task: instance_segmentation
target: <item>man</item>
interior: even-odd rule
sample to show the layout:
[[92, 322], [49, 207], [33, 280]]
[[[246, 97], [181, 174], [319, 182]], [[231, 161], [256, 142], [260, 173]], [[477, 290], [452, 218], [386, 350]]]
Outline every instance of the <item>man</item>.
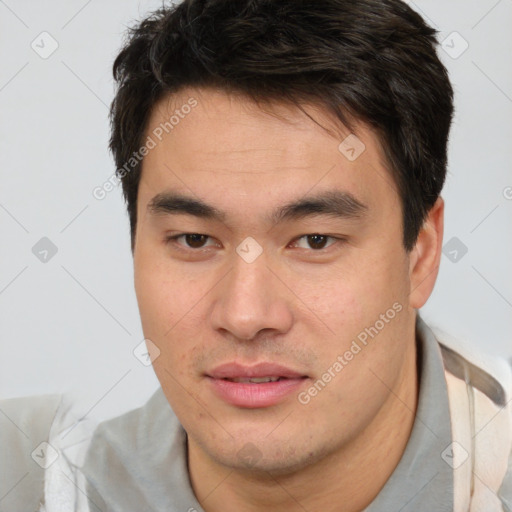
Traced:
[[46, 470], [41, 509], [49, 511], [75, 503], [78, 510], [272, 511], [500, 511], [512, 509], [510, 368], [498, 360], [483, 369], [476, 355], [441, 344], [417, 314], [432, 292], [440, 262], [443, 230], [443, 201], [440, 195], [446, 172], [446, 149], [453, 108], [450, 81], [435, 52], [435, 32], [401, 0], [292, 0], [186, 0], [180, 4], [154, 13], [133, 29], [113, 68], [118, 88], [112, 107], [112, 148], [127, 204], [131, 227], [136, 293], [149, 354], [161, 387], [144, 407], [99, 425], [86, 442], [79, 464], [59, 441], [67, 420], [54, 400], [50, 408], [57, 414], [48, 436], [49, 445], [63, 456]]

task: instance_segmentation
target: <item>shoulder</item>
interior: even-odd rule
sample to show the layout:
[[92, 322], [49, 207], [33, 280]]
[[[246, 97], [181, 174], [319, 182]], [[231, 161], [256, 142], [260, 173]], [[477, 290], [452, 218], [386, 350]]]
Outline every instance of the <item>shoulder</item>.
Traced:
[[145, 505], [140, 501], [146, 490], [139, 477], [146, 479], [149, 486], [160, 477], [159, 464], [171, 460], [180, 476], [183, 468], [185, 434], [160, 388], [143, 406], [98, 424], [79, 415], [70, 398], [61, 394], [20, 397], [0, 401], [0, 442], [2, 457], [2, 477], [0, 481], [0, 510], [21, 510], [47, 512], [79, 512], [93, 510], [110, 502], [119, 503], [126, 499], [128, 508], [139, 500], [143, 509]]
[[0, 481], [1, 510], [20, 510], [48, 512], [76, 512], [88, 509], [77, 487], [77, 468], [82, 462], [95, 427], [94, 422], [80, 416], [74, 407], [71, 398], [64, 394], [30, 396], [0, 400], [0, 442], [2, 457], [2, 477]]
[[178, 427], [179, 423], [160, 387], [144, 405], [111, 419], [101, 422], [95, 429], [89, 452], [104, 451], [115, 452], [121, 457], [125, 457], [134, 452], [133, 448], [141, 447], [144, 442], [161, 434], [162, 430], [171, 427]]
[[454, 338], [438, 329], [433, 329], [441, 351], [448, 391], [453, 440], [451, 452], [455, 483], [456, 510], [469, 510], [479, 512], [501, 511], [503, 504], [512, 504], [512, 367], [507, 359], [489, 355], [466, 341]]
[[169, 499], [173, 499], [173, 489], [183, 487], [186, 468], [185, 452], [186, 434], [171, 408], [160, 387], [143, 406], [116, 417], [100, 423], [96, 429], [88, 450], [84, 465], [81, 470], [86, 482], [86, 492], [91, 502], [110, 510], [117, 510], [162, 508], [162, 503], [166, 503], [169, 509], [172, 502], [167, 503]]
[[56, 453], [48, 443], [51, 428], [63, 399], [63, 395], [52, 395], [28, 396], [0, 400], [0, 444], [2, 456], [2, 477], [0, 481], [0, 496], [2, 496], [2, 510], [37, 510], [44, 496], [44, 484], [45, 470], [55, 457]]

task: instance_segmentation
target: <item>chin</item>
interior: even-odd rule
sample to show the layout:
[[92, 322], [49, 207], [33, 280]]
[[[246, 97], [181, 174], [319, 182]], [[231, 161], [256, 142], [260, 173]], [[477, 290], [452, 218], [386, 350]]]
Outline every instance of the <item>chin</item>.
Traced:
[[[249, 436], [245, 436], [234, 442], [230, 450], [218, 450], [209, 446], [210, 457], [223, 466], [236, 471], [245, 472], [255, 477], [260, 476], [268, 480], [269, 473], [273, 476], [283, 476], [290, 475], [321, 460], [329, 452], [325, 447], [315, 450], [310, 447], [305, 446], [299, 451], [293, 437], [289, 436], [285, 439], [274, 440], [271, 442], [260, 439], [251, 440]], [[240, 439], [244, 439], [243, 443]]]

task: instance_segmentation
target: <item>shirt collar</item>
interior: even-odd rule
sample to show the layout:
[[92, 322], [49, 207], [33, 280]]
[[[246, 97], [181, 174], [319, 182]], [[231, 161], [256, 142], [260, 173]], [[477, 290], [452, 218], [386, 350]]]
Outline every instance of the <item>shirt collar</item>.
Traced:
[[416, 338], [419, 378], [419, 394], [416, 415], [411, 434], [405, 450], [396, 468], [378, 495], [364, 512], [380, 512], [384, 510], [424, 512], [441, 512], [453, 510], [453, 471], [449, 463], [445, 461], [452, 439], [447, 386], [444, 373], [443, 359], [440, 347], [432, 331], [418, 314], [416, 324]]

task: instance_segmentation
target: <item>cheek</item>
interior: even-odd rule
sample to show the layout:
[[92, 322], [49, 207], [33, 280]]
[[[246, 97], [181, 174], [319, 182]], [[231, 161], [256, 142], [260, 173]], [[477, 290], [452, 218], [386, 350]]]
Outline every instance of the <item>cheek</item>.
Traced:
[[164, 368], [175, 374], [185, 375], [191, 359], [195, 354], [197, 342], [201, 339], [199, 332], [205, 321], [199, 317], [204, 314], [202, 298], [208, 290], [207, 281], [187, 276], [168, 261], [163, 261], [155, 256], [156, 250], [140, 251], [134, 261], [134, 275], [135, 289], [144, 336], [154, 342], [160, 350], [160, 357], [153, 363], [159, 379], [165, 376], [159, 373], [165, 372]]
[[134, 255], [134, 285], [142, 323], [145, 334], [150, 333], [155, 336], [163, 336], [186, 312], [187, 306], [193, 299], [193, 293], [194, 287], [179, 269], [174, 268], [170, 261], [165, 256], [165, 252], [156, 244], [140, 243]]
[[334, 346], [337, 350], [342, 350], [347, 343], [348, 339], [357, 331], [360, 325], [364, 322], [366, 307], [357, 289], [338, 283], [337, 285], [323, 290], [322, 294], [314, 294], [310, 302], [319, 322], [317, 320], [317, 327], [320, 327], [322, 323], [327, 329], [326, 333], [329, 338], [333, 340]]
[[199, 301], [194, 293], [190, 293], [189, 288], [182, 278], [169, 277], [177, 275], [175, 271], [147, 262], [135, 268], [135, 287], [144, 336], [158, 346], [159, 354], [152, 364], [154, 371], [171, 406], [177, 411], [195, 410], [196, 401], [193, 397], [195, 388], [193, 361], [197, 356], [195, 343], [200, 339], [198, 330], [201, 323], [197, 318], [199, 309], [193, 307]]
[[[386, 382], [393, 379], [402, 361], [402, 341], [410, 320], [406, 305], [408, 289], [406, 285], [407, 265], [398, 258], [382, 254], [379, 258], [374, 251], [368, 258], [361, 258], [351, 266], [350, 271], [339, 272], [321, 284], [312, 282], [310, 287], [302, 289], [303, 295], [315, 314], [314, 324], [309, 325], [312, 340], [323, 338], [314, 348], [322, 362], [317, 371], [327, 371], [337, 360], [338, 356], [347, 356], [342, 371], [337, 373], [329, 392], [324, 395], [325, 400], [332, 393], [330, 399], [335, 402], [348, 403], [351, 396], [358, 396], [364, 388], [368, 393], [366, 403], [376, 403], [386, 393], [382, 386], [375, 388], [378, 383], [369, 368], [383, 372]], [[327, 334], [319, 337], [320, 329]]]
[[302, 302], [314, 312], [318, 325], [323, 324], [330, 336], [344, 342], [356, 335], [363, 329], [378, 320], [380, 315], [386, 312], [396, 301], [403, 302], [406, 288], [403, 284], [403, 269], [399, 268], [396, 263], [387, 265], [383, 263], [383, 258], [376, 260], [372, 258], [366, 261], [362, 258], [348, 269], [330, 273], [327, 279], [302, 282], [302, 286], [298, 287], [297, 295], [301, 298]]
[[163, 334], [161, 331], [165, 326], [169, 327], [172, 321], [173, 299], [174, 293], [171, 288], [156, 267], [150, 264], [146, 264], [139, 262], [135, 267], [135, 290], [144, 333], [146, 337], [159, 336]]

